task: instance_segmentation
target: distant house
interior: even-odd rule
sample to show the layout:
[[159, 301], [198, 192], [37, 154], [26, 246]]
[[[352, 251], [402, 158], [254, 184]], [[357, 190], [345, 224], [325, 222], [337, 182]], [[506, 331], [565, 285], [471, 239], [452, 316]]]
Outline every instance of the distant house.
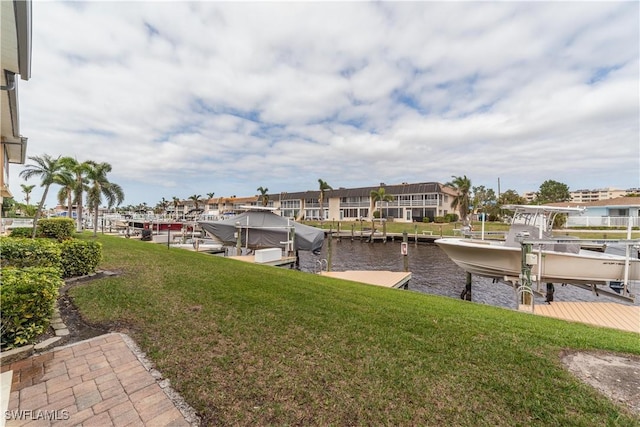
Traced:
[[2, 21], [0, 28], [1, 50], [0, 105], [0, 140], [1, 144], [0, 157], [0, 203], [4, 197], [12, 197], [12, 193], [9, 188], [9, 164], [25, 164], [27, 140], [20, 132], [18, 101], [18, 74], [22, 80], [29, 80], [31, 73], [31, 1], [0, 1], [0, 14]]
[[640, 226], [640, 197], [618, 197], [612, 199], [600, 200], [592, 202], [582, 203], [568, 202], [570, 203], [555, 203], [556, 206], [563, 206], [582, 207], [586, 209], [582, 215], [570, 215], [567, 222], [567, 226], [572, 227], [580, 226], [595, 227], [626, 227], [629, 219], [634, 227]]

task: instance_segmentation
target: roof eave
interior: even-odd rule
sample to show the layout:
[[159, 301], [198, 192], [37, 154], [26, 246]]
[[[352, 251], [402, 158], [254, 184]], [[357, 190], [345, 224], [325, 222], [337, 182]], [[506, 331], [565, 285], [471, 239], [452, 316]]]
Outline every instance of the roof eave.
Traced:
[[31, 0], [14, 0], [15, 17], [17, 42], [18, 46], [18, 51], [19, 73], [22, 80], [29, 80], [31, 76], [31, 64], [32, 42], [32, 17]]
[[2, 144], [5, 148], [7, 157], [7, 162], [15, 164], [24, 164], [26, 160], [27, 144], [28, 138], [24, 137], [19, 137], [17, 138], [12, 138], [10, 139], [6, 138], [2, 140]]

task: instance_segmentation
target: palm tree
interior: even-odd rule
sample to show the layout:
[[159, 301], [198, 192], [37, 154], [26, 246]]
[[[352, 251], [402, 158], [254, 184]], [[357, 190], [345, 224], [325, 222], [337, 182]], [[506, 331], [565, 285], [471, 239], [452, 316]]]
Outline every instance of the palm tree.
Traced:
[[213, 198], [215, 194], [214, 192], [209, 192], [211, 193], [206, 193], [209, 199], [212, 199]]
[[394, 200], [392, 195], [387, 193], [384, 187], [381, 187], [377, 190], [372, 190], [370, 193], [372, 203], [372, 207], [375, 208], [376, 202], [380, 202], [379, 210], [380, 212], [380, 218], [382, 218], [382, 202], [388, 201], [392, 201]]
[[26, 205], [29, 205], [30, 201], [30, 194], [33, 189], [34, 187], [35, 189], [35, 185], [31, 185], [21, 184], [21, 187], [25, 195], [25, 199]]
[[108, 208], [119, 205], [124, 199], [124, 193], [122, 189], [118, 184], [112, 183], [108, 180], [107, 175], [112, 169], [111, 164], [102, 162], [104, 163], [92, 163], [91, 168], [87, 176], [89, 180], [90, 184], [87, 194], [88, 205], [94, 209], [94, 237], [97, 236], [99, 206], [102, 201], [102, 195], [106, 198]]
[[28, 180], [33, 177], [40, 177], [41, 181], [41, 186], [45, 188], [34, 218], [32, 236], [32, 238], [35, 238], [37, 224], [47, 196], [50, 186], [55, 183], [55, 180], [61, 169], [60, 158], [61, 157], [53, 158], [49, 155], [45, 154], [41, 156], [33, 156], [28, 158], [36, 164], [26, 165], [24, 170], [20, 172], [19, 176], [26, 180]]
[[170, 202], [163, 197], [162, 197], [161, 201], [157, 203], [153, 213], [165, 215], [167, 208], [170, 204]]
[[196, 211], [199, 207], [200, 202], [202, 202], [202, 196], [200, 195], [195, 195], [195, 194], [191, 196], [190, 195], [189, 200], [192, 200], [194, 203]]
[[462, 177], [452, 176], [453, 180], [445, 185], [449, 186], [455, 189], [457, 194], [453, 199], [451, 205], [452, 209], [458, 208], [463, 225], [468, 226], [468, 213], [470, 205], [471, 189], [472, 188], [471, 181], [465, 175]]
[[256, 189], [260, 192], [260, 197], [262, 201], [262, 206], [265, 207], [268, 205], [269, 200], [268, 191], [269, 191], [268, 188], [264, 188], [261, 186]]
[[57, 195], [57, 199], [60, 205], [65, 205], [65, 200], [67, 205], [68, 217], [72, 219], [72, 197], [74, 193], [75, 184], [76, 182], [74, 177], [66, 170], [62, 170], [60, 174], [55, 178], [55, 183], [61, 185], [61, 187]]
[[[73, 189], [74, 201], [77, 207], [77, 224], [76, 228], [78, 232], [82, 232], [83, 216], [83, 194], [87, 189], [87, 176], [92, 167], [96, 164], [92, 161], [78, 162], [77, 159], [70, 157], [64, 157], [60, 159], [62, 167], [74, 176], [75, 180], [75, 184]], [[71, 210], [71, 206], [69, 206], [69, 211]]]
[[178, 216], [177, 209], [180, 202], [180, 200], [177, 196], [173, 196], [172, 198], [172, 202], [174, 207], [174, 214], [177, 220]]
[[331, 190], [333, 189], [327, 182], [322, 180], [323, 179], [318, 179], [320, 193], [319, 194], [319, 199], [318, 199], [320, 207], [320, 216], [321, 222], [324, 218], [324, 209], [323, 205], [324, 201], [325, 193], [327, 190]]

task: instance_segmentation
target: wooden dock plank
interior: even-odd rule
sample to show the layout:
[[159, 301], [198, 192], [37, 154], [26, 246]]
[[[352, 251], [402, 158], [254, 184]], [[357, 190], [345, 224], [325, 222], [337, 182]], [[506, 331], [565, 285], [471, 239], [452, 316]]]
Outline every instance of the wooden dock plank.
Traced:
[[403, 272], [379, 271], [357, 270], [350, 270], [352, 271], [334, 272], [335, 271], [328, 272], [324, 271], [320, 273], [321, 275], [331, 277], [362, 283], [393, 288], [401, 287], [409, 281], [411, 277], [411, 273]]
[[638, 333], [640, 334], [640, 306], [633, 306], [610, 302], [552, 302], [551, 304], [545, 305], [535, 305], [534, 314], [566, 320]]
[[241, 255], [239, 256], [229, 256], [225, 258], [227, 258], [260, 265], [279, 266], [294, 264], [296, 261], [296, 257], [283, 257], [278, 260], [262, 263], [256, 263], [255, 259], [255, 255]]

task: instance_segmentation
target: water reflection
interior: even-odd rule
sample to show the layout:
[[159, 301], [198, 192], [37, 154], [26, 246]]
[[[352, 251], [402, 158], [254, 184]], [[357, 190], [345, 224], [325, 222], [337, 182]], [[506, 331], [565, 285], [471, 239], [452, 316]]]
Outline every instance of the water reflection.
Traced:
[[[412, 277], [408, 289], [420, 292], [445, 296], [459, 299], [465, 284], [466, 277], [465, 272], [452, 262], [436, 244], [417, 244], [409, 243], [408, 262]], [[334, 239], [332, 243], [332, 271], [361, 270], [377, 270], [404, 271], [404, 261], [400, 251], [400, 242], [375, 243], [371, 244], [348, 238], [340, 240]], [[510, 308], [517, 308], [516, 298], [513, 290], [510, 286], [500, 283], [493, 283], [491, 279], [473, 276], [472, 287], [472, 295], [475, 302]], [[588, 291], [571, 286], [555, 286], [554, 301], [611, 301], [622, 302], [603, 296], [597, 297]], [[314, 272], [317, 268], [317, 261], [327, 258], [328, 241], [326, 241], [321, 253], [318, 257], [308, 252], [300, 252], [300, 267], [301, 271]], [[536, 297], [536, 304], [544, 304], [544, 297]]]

